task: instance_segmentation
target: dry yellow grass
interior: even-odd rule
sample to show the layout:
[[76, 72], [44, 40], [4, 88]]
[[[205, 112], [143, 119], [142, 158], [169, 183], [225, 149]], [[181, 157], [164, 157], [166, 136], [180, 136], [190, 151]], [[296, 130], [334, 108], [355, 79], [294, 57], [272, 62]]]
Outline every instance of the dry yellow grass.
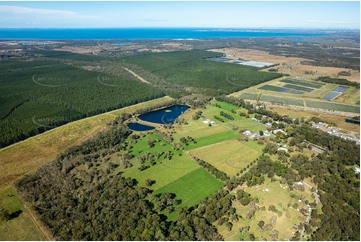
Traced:
[[[258, 222], [262, 220], [265, 224], [269, 224], [271, 218], [275, 216], [277, 218], [272, 230], [277, 230], [279, 233], [278, 240], [282, 240], [289, 239], [294, 235], [291, 233], [295, 231], [293, 225], [305, 220], [305, 216], [302, 216], [300, 212], [293, 208], [289, 208], [289, 204], [298, 203], [299, 207], [308, 209], [304, 201], [309, 199], [309, 202], [313, 202], [310, 189], [306, 187], [304, 192], [294, 190], [292, 192], [282, 188], [287, 186], [283, 184], [281, 188], [279, 181], [272, 182], [267, 177], [264, 184], [251, 187], [243, 186], [243, 188], [246, 192], [250, 193], [253, 198], [258, 198], [257, 206], [261, 207], [265, 207], [265, 211], [259, 210], [255, 213], [255, 216], [251, 219], [246, 218], [247, 213], [250, 211], [250, 207], [241, 205], [239, 201], [234, 201], [232, 205], [236, 210], [238, 215], [243, 217], [238, 221], [233, 223], [233, 227], [231, 231], [228, 231], [225, 225], [220, 226], [216, 223], [214, 223], [225, 240], [240, 240], [240, 235], [239, 228], [245, 226], [250, 226], [249, 234], [254, 234], [257, 240], [262, 240], [263, 237], [268, 240], [272, 240], [270, 235], [271, 231], [262, 230], [258, 228]], [[282, 215], [280, 216], [273, 212], [268, 210], [271, 205], [275, 206], [277, 210], [282, 212]], [[291, 197], [291, 193], [297, 196], [303, 196], [304, 200], [300, 202], [296, 199]], [[265, 192], [264, 189], [268, 189], [268, 192]], [[248, 236], [244, 239], [248, 240]]]
[[40, 166], [56, 158], [56, 156], [73, 146], [78, 145], [106, 129], [108, 124], [112, 121], [119, 115], [124, 112], [133, 112], [145, 107], [149, 107], [172, 100], [169, 96], [142, 103], [124, 108], [87, 118], [70, 123], [48, 131], [44, 133], [25, 140], [4, 148], [0, 150], [0, 190], [4, 189], [13, 183], [13, 182], [29, 172], [33, 172]]
[[328, 113], [314, 112], [302, 110], [296, 110], [289, 108], [272, 108], [272, 110], [282, 115], [288, 115], [293, 118], [302, 118], [302, 117], [306, 118], [317, 117], [323, 119], [323, 120], [335, 123], [338, 127], [344, 129], [348, 131], [351, 131], [359, 133], [360, 131], [360, 126], [355, 124], [347, 123], [345, 121], [346, 117], [342, 116], [327, 114]]

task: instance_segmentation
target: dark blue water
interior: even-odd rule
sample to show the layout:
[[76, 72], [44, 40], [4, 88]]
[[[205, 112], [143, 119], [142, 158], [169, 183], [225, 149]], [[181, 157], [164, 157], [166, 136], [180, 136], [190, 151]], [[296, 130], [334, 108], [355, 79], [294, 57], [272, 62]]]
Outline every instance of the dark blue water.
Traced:
[[150, 122], [154, 123], [165, 124], [171, 124], [183, 113], [187, 110], [189, 109], [189, 107], [185, 105], [175, 105], [173, 106], [153, 111], [143, 114], [139, 116], [139, 119]]
[[340, 95], [340, 92], [336, 92], [332, 91], [328, 93], [324, 98], [324, 100], [331, 100]]
[[341, 86], [339, 86], [332, 91], [327, 94], [323, 99], [326, 100], [331, 100], [338, 96], [342, 93], [346, 91], [349, 87]]
[[346, 91], [349, 87], [341, 86], [338, 87], [332, 91], [338, 92], [342, 92], [342, 93]]
[[137, 123], [132, 122], [128, 124], [128, 128], [135, 131], [146, 131], [155, 129], [155, 127], [150, 126]]
[[327, 34], [321, 31], [316, 33], [305, 30], [283, 29], [278, 30], [276, 29], [269, 30], [261, 29], [224, 29], [204, 28], [200, 29], [192, 28], [102, 28], [92, 29], [90, 28], [84, 29], [6, 29], [0, 29], [0, 39], [13, 39], [24, 40], [28, 39], [45, 40], [97, 40], [138, 39], [188, 39], [211, 38], [242, 38], [265, 37], [305, 37], [326, 36]]
[[356, 124], [360, 125], [360, 121], [350, 119], [346, 119], [345, 122], [349, 123]]

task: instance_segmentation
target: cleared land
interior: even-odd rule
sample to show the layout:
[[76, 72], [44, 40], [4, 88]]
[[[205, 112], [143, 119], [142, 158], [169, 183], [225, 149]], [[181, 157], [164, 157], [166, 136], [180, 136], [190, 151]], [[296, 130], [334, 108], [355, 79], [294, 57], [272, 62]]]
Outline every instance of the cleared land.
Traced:
[[190, 150], [195, 149], [206, 146], [221, 142], [227, 140], [233, 139], [240, 138], [240, 135], [230, 131], [227, 132], [215, 134], [200, 138], [196, 139], [195, 138], [196, 143], [191, 143], [185, 147], [186, 150]]
[[360, 113], [360, 107], [358, 106], [354, 106], [336, 103], [326, 102], [320, 101], [316, 101], [306, 100], [306, 106], [309, 107], [314, 108], [318, 108], [330, 110], [347, 112], [356, 113]]
[[242, 169], [246, 167], [262, 153], [262, 146], [258, 145], [255, 141], [244, 141], [230, 140], [223, 142], [219, 143], [209, 146], [201, 148], [191, 151], [191, 154], [209, 163], [225, 173], [230, 176], [236, 175]]
[[360, 82], [360, 71], [344, 68], [327, 67], [302, 64], [303, 61], [313, 61], [307, 59], [289, 56], [273, 55], [265, 51], [251, 49], [231, 48], [223, 48], [221, 49], [212, 49], [211, 51], [223, 53], [232, 58], [239, 58], [243, 60], [257, 61], [274, 63], [278, 63], [280, 65], [276, 67], [280, 73], [287, 74], [293, 76], [297, 76], [308, 79], [316, 79], [321, 76], [339, 77], [338, 74], [343, 71], [350, 72], [351, 76], [342, 77], [354, 82]]
[[[260, 101], [281, 104], [297, 106], [304, 106], [304, 104], [303, 100], [299, 99], [286, 98], [274, 96], [264, 95], [262, 95]], [[257, 94], [247, 93], [242, 93], [240, 96], [241, 99], [252, 100], [256, 100]]]
[[[298, 209], [304, 208], [308, 209], [305, 203], [307, 199], [310, 203], [314, 202], [311, 196], [311, 191], [306, 187], [304, 192], [296, 190], [290, 191], [283, 184], [281, 185], [278, 181], [272, 182], [267, 178], [264, 184], [253, 187], [249, 187], [245, 186], [240, 188], [251, 194], [252, 198], [258, 198], [257, 206], [266, 208], [263, 212], [262, 209], [256, 211], [254, 216], [250, 219], [247, 218], [247, 213], [251, 210], [250, 205], [244, 206], [238, 201], [233, 201], [233, 206], [236, 210], [237, 214], [243, 217], [238, 221], [233, 223], [233, 227], [231, 231], [228, 230], [225, 225], [220, 226], [216, 223], [214, 224], [218, 227], [220, 234], [223, 234], [225, 240], [249, 240], [249, 234], [254, 234], [257, 240], [287, 240], [291, 238], [296, 230], [293, 226], [298, 224], [306, 219], [297, 209], [289, 207], [297, 204]], [[264, 228], [271, 223], [270, 230], [259, 228], [258, 223], [261, 220], [265, 222]], [[271, 205], [275, 206], [277, 210], [282, 212], [281, 216], [274, 212], [267, 210]], [[245, 233], [239, 233], [239, 227], [250, 226], [250, 230]], [[277, 236], [271, 236], [272, 233], [276, 234], [275, 231], [279, 231]], [[302, 197], [301, 202], [297, 201]], [[264, 190], [268, 188], [268, 192]]]
[[14, 188], [9, 188], [0, 191], [0, 209], [6, 209], [10, 214], [15, 213], [19, 213], [17, 217], [5, 222], [5, 221], [0, 220], [0, 240], [4, 241], [19, 240], [30, 240], [34, 241], [39, 240], [45, 240], [45, 238], [41, 232], [38, 228], [32, 221], [29, 215], [23, 205], [20, 201], [16, 192]]
[[302, 91], [306, 92], [310, 92], [314, 90], [315, 89], [309, 88], [308, 88], [301, 86], [291, 84], [287, 84], [284, 86], [282, 87], [293, 89]]
[[[282, 97], [267, 95], [262, 95], [260, 101], [267, 102], [284, 105], [290, 105], [304, 107], [314, 108], [335, 111], [337, 111], [353, 113], [359, 113], [360, 107], [355, 105], [340, 104], [340, 103], [322, 101], [306, 99], [297, 99]], [[239, 98], [249, 100], [256, 100], [257, 94], [256, 94], [244, 92], [239, 95]]]
[[360, 127], [359, 125], [348, 123], [345, 122], [346, 117], [345, 116], [333, 115], [320, 112], [315, 112], [303, 110], [296, 110], [289, 108], [280, 108], [272, 107], [271, 110], [273, 110], [282, 115], [288, 115], [293, 118], [306, 118], [317, 117], [327, 121], [335, 123], [338, 127], [346, 130], [355, 132], [359, 133]]
[[220, 189], [223, 185], [223, 183], [215, 178], [202, 168], [196, 170], [163, 187], [155, 191], [158, 193], [171, 192], [176, 194], [177, 199], [181, 199], [182, 203], [181, 207], [182, 206], [188, 207], [193, 206], [197, 204], [211, 194]]
[[313, 88], [320, 88], [326, 84], [324, 83], [307, 81], [303, 81], [295, 79], [288, 78], [280, 81], [281, 82], [282, 82], [286, 83], [299, 85], [308, 87]]
[[150, 187], [152, 189], [158, 189], [164, 186], [197, 169], [201, 167], [198, 164], [191, 160], [189, 156], [185, 154], [181, 155], [183, 156], [175, 157], [171, 160], [165, 160], [160, 163], [153, 166], [145, 170], [141, 171], [138, 170], [139, 164], [135, 163], [133, 167], [124, 170], [123, 176], [128, 177], [134, 178], [138, 181], [140, 186], [145, 186], [145, 180], [150, 179], [155, 180], [155, 184]]
[[304, 92], [302, 91], [290, 89], [282, 87], [275, 86], [271, 85], [265, 85], [258, 88], [258, 89], [270, 91], [279, 92], [287, 93], [298, 94], [303, 94]]

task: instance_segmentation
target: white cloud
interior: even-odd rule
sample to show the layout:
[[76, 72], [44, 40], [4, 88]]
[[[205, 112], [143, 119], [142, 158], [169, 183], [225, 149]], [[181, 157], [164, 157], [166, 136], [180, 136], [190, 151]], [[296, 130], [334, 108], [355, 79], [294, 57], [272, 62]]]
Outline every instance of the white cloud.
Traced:
[[339, 20], [306, 20], [306, 22], [311, 23], [326, 24], [337, 24], [335, 25], [340, 24], [340, 25], [347, 24], [360, 24], [355, 22], [350, 22]]
[[60, 10], [52, 9], [46, 9], [34, 8], [24, 7], [5, 5], [0, 5], [0, 12], [3, 12], [13, 14], [32, 14], [41, 15], [46, 16], [44, 15], [51, 16], [68, 17], [75, 18], [73, 17], [82, 18], [96, 18], [99, 16], [83, 15], [76, 13], [78, 12]]

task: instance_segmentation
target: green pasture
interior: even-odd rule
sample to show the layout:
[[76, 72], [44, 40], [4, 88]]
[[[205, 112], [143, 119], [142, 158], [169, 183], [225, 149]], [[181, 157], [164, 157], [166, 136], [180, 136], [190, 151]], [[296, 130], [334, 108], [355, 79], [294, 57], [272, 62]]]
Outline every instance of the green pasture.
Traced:
[[161, 188], [156, 190], [155, 193], [175, 193], [177, 199], [181, 199], [182, 202], [180, 206], [183, 207], [188, 207], [193, 206], [197, 204], [210, 195], [220, 189], [223, 185], [223, 183], [215, 178], [202, 168], [199, 168], [183, 176], [169, 184]]
[[244, 168], [262, 154], [262, 146], [257, 144], [255, 141], [244, 141], [231, 140], [219, 143], [207, 147], [201, 148], [191, 151], [191, 154], [209, 163], [225, 173], [230, 176], [233, 176], [240, 172], [240, 170]]

